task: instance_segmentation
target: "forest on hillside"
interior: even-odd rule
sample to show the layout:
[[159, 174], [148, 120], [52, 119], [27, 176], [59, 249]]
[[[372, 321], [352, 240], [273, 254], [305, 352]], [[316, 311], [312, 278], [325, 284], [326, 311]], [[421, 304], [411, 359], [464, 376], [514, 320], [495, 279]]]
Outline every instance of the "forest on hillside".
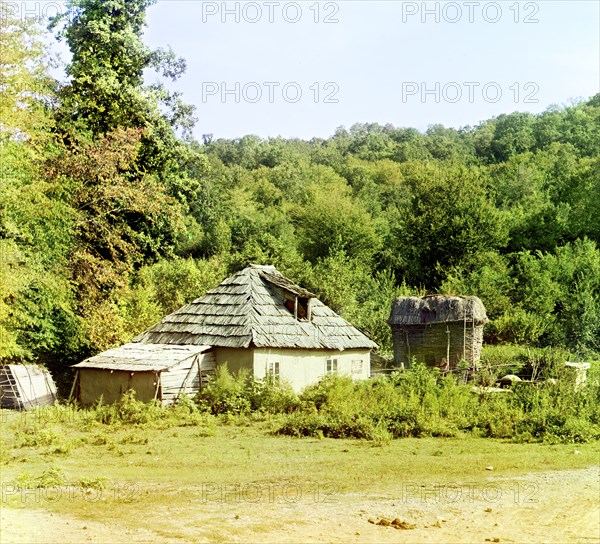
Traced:
[[[53, 20], [48, 31], [3, 12], [0, 57], [0, 141], [1, 163], [0, 220], [0, 362], [29, 361], [44, 363], [57, 373], [88, 356], [125, 341], [249, 263], [272, 264], [291, 279], [316, 293], [319, 298], [379, 343], [384, 353], [392, 347], [387, 320], [393, 298], [403, 294], [443, 293], [480, 296], [489, 312], [486, 343], [565, 348], [578, 357], [594, 357], [600, 348], [600, 95], [565, 106], [552, 106], [540, 114], [513, 112], [456, 130], [433, 124], [426, 132], [389, 125], [361, 124], [339, 129], [329, 138], [305, 140], [244, 136], [234, 140], [215, 139], [207, 133], [200, 142], [193, 139], [194, 110], [166, 85], [185, 71], [185, 62], [168, 49], [152, 51], [142, 42], [145, 16], [151, 0], [86, 0], [69, 2], [70, 16]], [[52, 78], [45, 40], [49, 32], [67, 44], [72, 54], [65, 83]], [[149, 85], [144, 74], [156, 69], [157, 80]]]

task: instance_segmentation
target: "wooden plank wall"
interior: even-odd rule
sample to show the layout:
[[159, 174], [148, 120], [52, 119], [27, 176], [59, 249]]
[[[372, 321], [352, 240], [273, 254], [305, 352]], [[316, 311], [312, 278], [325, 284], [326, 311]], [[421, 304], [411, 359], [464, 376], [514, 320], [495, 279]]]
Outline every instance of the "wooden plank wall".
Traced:
[[2, 406], [15, 409], [25, 409], [54, 404], [57, 397], [56, 388], [50, 373], [42, 367], [31, 365], [7, 365], [0, 368], [0, 374], [1, 402]]
[[161, 395], [163, 404], [169, 404], [175, 402], [181, 393], [191, 396], [195, 395], [200, 389], [202, 385], [206, 385], [207, 380], [210, 373], [214, 374], [216, 363], [214, 352], [210, 352], [191, 357], [183, 361], [168, 371], [163, 371], [160, 378], [161, 382]]

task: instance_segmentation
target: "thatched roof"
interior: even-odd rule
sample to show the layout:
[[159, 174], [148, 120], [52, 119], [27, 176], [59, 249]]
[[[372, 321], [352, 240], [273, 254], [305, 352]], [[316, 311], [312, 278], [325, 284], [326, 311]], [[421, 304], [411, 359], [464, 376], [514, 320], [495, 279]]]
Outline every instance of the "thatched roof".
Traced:
[[[271, 266], [250, 266], [226, 279], [218, 286], [199, 298], [176, 311], [137, 337], [133, 342], [187, 345], [206, 345], [237, 348], [261, 347], [274, 348], [335, 349], [376, 349], [376, 344], [321, 302], [310, 292], [296, 285]], [[291, 297], [310, 299], [311, 320], [297, 320], [285, 304], [285, 300]]]
[[73, 366], [77, 368], [91, 368], [115, 370], [156, 372], [167, 371], [172, 367], [185, 360], [200, 353], [208, 351], [211, 347], [206, 345], [192, 346], [178, 346], [159, 344], [128, 343], [122, 346], [105, 351], [82, 362]]
[[484, 305], [478, 297], [463, 297], [440, 295], [432, 295], [423, 297], [399, 297], [393, 302], [390, 316], [388, 321], [389, 325], [416, 325], [458, 321], [472, 323], [476, 325], [482, 325], [488, 321]]

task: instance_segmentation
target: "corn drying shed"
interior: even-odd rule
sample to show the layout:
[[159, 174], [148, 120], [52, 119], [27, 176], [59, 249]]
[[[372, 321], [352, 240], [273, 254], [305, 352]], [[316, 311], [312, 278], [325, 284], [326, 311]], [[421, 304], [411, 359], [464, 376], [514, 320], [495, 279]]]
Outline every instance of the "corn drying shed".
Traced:
[[[205, 365], [226, 364], [232, 373], [245, 368], [257, 379], [269, 376], [286, 380], [297, 391], [328, 374], [337, 373], [349, 375], [356, 379], [368, 378], [370, 373], [370, 350], [378, 347], [375, 343], [316, 298], [314, 294], [293, 283], [271, 266], [250, 265], [199, 298], [172, 313], [134, 339], [132, 343], [100, 354], [74, 366], [79, 370], [78, 391], [83, 402], [93, 401], [103, 392], [105, 401], [115, 400], [119, 394], [129, 386], [144, 391], [144, 399], [165, 397], [165, 378], [174, 370], [165, 363], [168, 357], [183, 350], [198, 350], [194, 357], [204, 357], [199, 366], [200, 378]], [[185, 382], [197, 390], [204, 383], [200, 380]], [[143, 355], [132, 357], [137, 351], [143, 353], [152, 352], [152, 363]], [[186, 362], [184, 368], [192, 368]]]
[[57, 397], [56, 387], [48, 370], [40, 366], [34, 365], [14, 364], [16, 365], [0, 365], [0, 407], [19, 410], [50, 405], [54, 404]]
[[432, 366], [436, 366], [444, 370], [454, 368], [459, 361], [466, 360], [472, 367], [476, 366], [480, 358], [483, 341], [483, 331], [487, 318], [485, 307], [478, 297], [463, 297], [440, 295], [432, 295], [423, 297], [400, 297], [393, 302], [388, 322], [392, 329], [395, 365], [409, 367], [413, 360]]

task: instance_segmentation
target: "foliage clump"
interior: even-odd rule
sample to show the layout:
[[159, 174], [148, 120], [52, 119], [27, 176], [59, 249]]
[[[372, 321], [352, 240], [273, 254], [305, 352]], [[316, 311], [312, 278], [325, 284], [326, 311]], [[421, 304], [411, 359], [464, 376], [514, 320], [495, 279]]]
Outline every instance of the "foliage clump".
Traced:
[[579, 388], [568, 374], [558, 375], [550, 367], [539, 370], [539, 376], [550, 374], [558, 378], [538, 382], [522, 381], [503, 393], [497, 392], [465, 382], [462, 372], [444, 375], [437, 370], [416, 364], [412, 369], [364, 381], [353, 381], [349, 376], [329, 375], [297, 395], [284, 383], [269, 379], [255, 380], [244, 372], [233, 375], [223, 366], [219, 368], [215, 382], [197, 395], [196, 400], [201, 408], [216, 415], [245, 416], [260, 414], [279, 415], [276, 432], [287, 435], [341, 438], [355, 438], [384, 442], [394, 438], [431, 436], [454, 437], [466, 432], [485, 437], [509, 439], [519, 441], [584, 442], [600, 438], [600, 384], [597, 376], [592, 375], [585, 386]]

